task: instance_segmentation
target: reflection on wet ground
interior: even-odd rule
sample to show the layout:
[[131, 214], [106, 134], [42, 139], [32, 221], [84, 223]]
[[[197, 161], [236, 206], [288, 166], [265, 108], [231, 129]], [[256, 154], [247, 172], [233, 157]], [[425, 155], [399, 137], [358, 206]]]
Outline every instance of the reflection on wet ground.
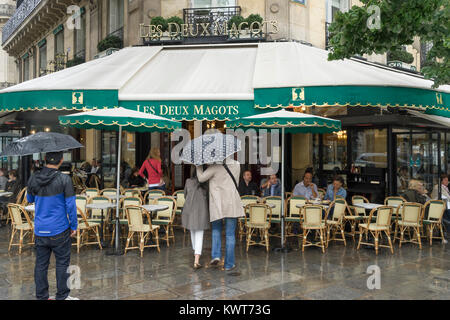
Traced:
[[[72, 290], [71, 295], [84, 299], [306, 299], [450, 299], [450, 249], [437, 241], [431, 247], [426, 243], [420, 251], [416, 245], [406, 244], [400, 250], [396, 244], [394, 256], [385, 248], [377, 257], [372, 249], [356, 250], [356, 245], [349, 239], [346, 247], [341, 243], [332, 243], [324, 255], [319, 248], [308, 247], [303, 254], [295, 241], [290, 243], [293, 250], [288, 253], [266, 252], [263, 247], [251, 247], [246, 254], [244, 242], [237, 244], [236, 255], [238, 270], [233, 276], [217, 269], [205, 268], [196, 271], [192, 269], [193, 259], [189, 235], [176, 229], [176, 243], [168, 248], [163, 242], [160, 254], [153, 248], [145, 249], [143, 258], [139, 258], [139, 250], [133, 250], [123, 256], [109, 256], [93, 246], [82, 248], [78, 255], [73, 246], [71, 264], [79, 266], [81, 273], [81, 289]], [[18, 255], [16, 247], [8, 254], [9, 227], [2, 227], [0, 231], [0, 299], [34, 299], [34, 252], [31, 247], [25, 248], [22, 255]], [[368, 289], [376, 283], [367, 270], [372, 264], [379, 267], [381, 279], [380, 289]], [[207, 265], [211, 250], [210, 233], [206, 233], [202, 262]], [[54, 296], [56, 288], [53, 257], [49, 273], [50, 294]], [[276, 246], [279, 240], [274, 237], [272, 247]]]

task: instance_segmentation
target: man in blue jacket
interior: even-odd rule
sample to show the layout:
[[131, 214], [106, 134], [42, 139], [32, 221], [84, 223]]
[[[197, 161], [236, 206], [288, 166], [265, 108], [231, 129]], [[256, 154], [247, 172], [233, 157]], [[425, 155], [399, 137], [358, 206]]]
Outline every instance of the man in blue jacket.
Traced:
[[68, 268], [70, 264], [71, 241], [71, 237], [75, 236], [77, 228], [77, 213], [74, 189], [70, 177], [58, 171], [63, 161], [63, 156], [62, 152], [47, 153], [45, 157], [46, 163], [45, 167], [32, 175], [28, 183], [27, 201], [31, 203], [35, 203], [35, 245], [36, 255], [35, 274], [36, 298], [40, 300], [48, 300], [49, 298], [47, 274], [51, 253], [54, 252], [56, 263], [56, 271], [57, 289], [56, 300], [78, 300], [69, 296], [70, 289], [68, 287], [67, 281], [69, 277]]

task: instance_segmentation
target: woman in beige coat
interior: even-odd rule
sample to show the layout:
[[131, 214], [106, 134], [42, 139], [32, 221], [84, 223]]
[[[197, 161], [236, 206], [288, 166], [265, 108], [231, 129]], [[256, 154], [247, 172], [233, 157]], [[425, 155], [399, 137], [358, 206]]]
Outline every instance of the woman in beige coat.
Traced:
[[[222, 164], [214, 164], [209, 166], [205, 171], [199, 166], [197, 168], [197, 175], [199, 182], [209, 182], [209, 204], [210, 220], [212, 224], [212, 259], [209, 265], [216, 266], [219, 264], [221, 257], [221, 237], [223, 225], [225, 223], [226, 235], [225, 270], [229, 271], [235, 268], [235, 231], [237, 222], [237, 218], [245, 216], [239, 193], [236, 185], [238, 181], [240, 172], [240, 164], [236, 161], [229, 158], [225, 160], [226, 165]], [[231, 174], [226, 171], [227, 166]]]

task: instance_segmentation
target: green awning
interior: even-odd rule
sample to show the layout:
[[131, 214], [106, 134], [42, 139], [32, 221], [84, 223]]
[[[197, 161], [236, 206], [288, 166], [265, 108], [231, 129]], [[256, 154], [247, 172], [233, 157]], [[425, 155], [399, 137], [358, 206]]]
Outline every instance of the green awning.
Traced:
[[255, 108], [268, 110], [287, 107], [300, 106], [315, 106], [319, 107], [328, 106], [377, 106], [382, 107], [386, 106], [411, 108], [420, 110], [435, 114], [450, 116], [450, 94], [445, 92], [439, 92], [425, 89], [401, 87], [361, 86], [326, 86], [304, 87], [271, 88], [259, 89], [255, 89]]

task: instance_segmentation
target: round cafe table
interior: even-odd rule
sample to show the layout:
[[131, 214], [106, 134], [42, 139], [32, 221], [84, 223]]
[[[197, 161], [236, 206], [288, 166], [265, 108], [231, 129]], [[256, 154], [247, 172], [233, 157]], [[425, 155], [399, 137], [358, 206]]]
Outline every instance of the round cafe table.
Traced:
[[169, 208], [169, 206], [167, 205], [154, 204], [150, 204], [148, 205], [142, 205], [143, 208], [148, 211], [152, 213], [155, 212], [165, 210]]
[[[112, 196], [113, 195], [101, 195], [113, 201], [115, 201], [117, 197], [116, 195]], [[126, 197], [127, 196], [119, 194], [119, 199], [122, 199]]]
[[14, 194], [11, 192], [1, 192], [0, 195], [0, 197], [9, 197]]
[[28, 212], [34, 212], [35, 210], [35, 205], [33, 204], [26, 206], [23, 208]]
[[[265, 204], [269, 206], [269, 207], [273, 209], [274, 207], [275, 209], [276, 205], [272, 203], [255, 203], [258, 204]], [[243, 205], [244, 209], [246, 206], [247, 205]]]
[[111, 208], [115, 208], [117, 204], [113, 203], [89, 203], [91, 204], [86, 204], [86, 208], [89, 209], [97, 209], [101, 210], [101, 222], [100, 235], [102, 247], [105, 246], [104, 243], [103, 227], [104, 221], [104, 210], [107, 210]]

